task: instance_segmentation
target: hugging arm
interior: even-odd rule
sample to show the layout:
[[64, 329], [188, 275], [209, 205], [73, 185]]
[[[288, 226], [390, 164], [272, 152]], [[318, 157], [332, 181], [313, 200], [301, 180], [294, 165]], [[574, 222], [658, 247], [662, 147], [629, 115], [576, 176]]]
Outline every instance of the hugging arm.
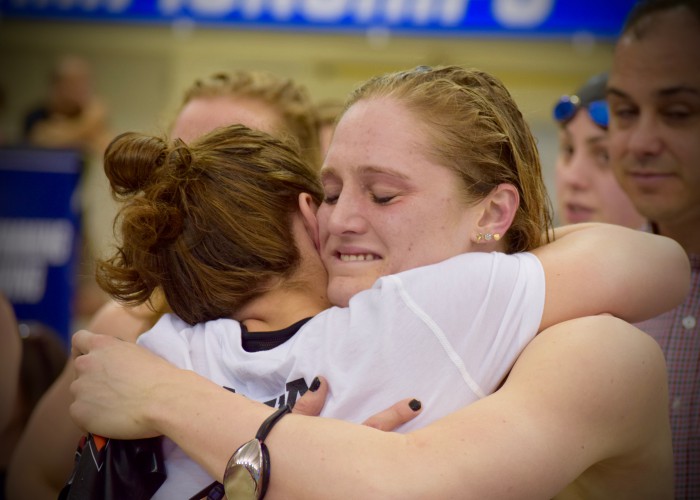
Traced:
[[[413, 498], [438, 497], [481, 498], [551, 498], [590, 466], [601, 461], [623, 461], [668, 430], [664, 362], [657, 344], [637, 329], [611, 316], [577, 319], [550, 328], [532, 341], [519, 359], [501, 390], [424, 428], [408, 434], [387, 433], [342, 421], [287, 415], [275, 427], [266, 441], [271, 453], [271, 480], [267, 498]], [[261, 422], [272, 412], [270, 408], [227, 391], [191, 372], [176, 368], [140, 347], [82, 331], [74, 336], [74, 348], [83, 354], [74, 361], [80, 377], [72, 386], [77, 398], [70, 410], [79, 423], [93, 432], [126, 438], [166, 434], [220, 481], [231, 452], [254, 436]], [[657, 471], [663, 489], [670, 471]], [[650, 498], [664, 498], [664, 494], [652, 490]], [[236, 415], [236, 425], [230, 425], [230, 415]]]
[[[75, 451], [82, 432], [70, 419], [69, 408], [72, 401], [70, 385], [75, 376], [72, 359], [69, 359], [62, 373], [42, 397], [33, 411], [15, 450], [8, 468], [7, 481], [7, 492], [9, 500], [21, 500], [27, 498], [51, 500], [55, 499], [68, 478], [73, 467]], [[135, 341], [139, 334], [151, 327], [153, 323], [153, 315], [143, 307], [128, 310], [113, 302], [108, 302], [94, 316], [87, 326], [96, 332], [119, 337], [125, 340]]]
[[7, 480], [7, 499], [12, 500], [21, 500], [28, 497], [39, 500], [55, 499], [68, 478], [73, 466], [74, 454], [82, 432], [72, 421], [67, 411], [72, 400], [69, 389], [74, 376], [72, 365], [69, 359], [62, 373], [42, 397], [33, 411], [12, 456], [8, 469]]
[[542, 263], [545, 272], [546, 290], [545, 306], [540, 330], [560, 322], [579, 317], [607, 313], [633, 323], [654, 317], [678, 305], [688, 292], [690, 280], [690, 267], [687, 255], [678, 243], [669, 238], [615, 225], [592, 223], [569, 225], [555, 229], [555, 240], [532, 251]]

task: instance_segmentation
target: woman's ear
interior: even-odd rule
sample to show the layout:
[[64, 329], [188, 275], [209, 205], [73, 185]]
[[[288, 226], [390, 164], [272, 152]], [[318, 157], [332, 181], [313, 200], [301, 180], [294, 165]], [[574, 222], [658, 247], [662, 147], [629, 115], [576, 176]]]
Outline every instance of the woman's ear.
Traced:
[[300, 193], [298, 198], [299, 202], [299, 208], [304, 225], [317, 251], [320, 251], [320, 242], [318, 224], [316, 213], [318, 206], [309, 193]]
[[510, 227], [512, 223], [520, 203], [519, 194], [516, 187], [511, 184], [503, 183], [498, 186], [482, 200], [483, 211], [477, 223], [477, 229], [478, 233], [482, 238], [477, 237], [477, 242], [493, 240], [497, 241], [502, 238]]

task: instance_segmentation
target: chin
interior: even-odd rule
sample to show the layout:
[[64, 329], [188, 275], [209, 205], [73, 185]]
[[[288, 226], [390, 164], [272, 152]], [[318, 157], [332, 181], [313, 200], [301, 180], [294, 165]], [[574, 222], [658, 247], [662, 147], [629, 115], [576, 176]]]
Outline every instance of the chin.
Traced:
[[328, 291], [328, 297], [331, 304], [341, 307], [347, 307], [351, 298], [358, 293], [371, 287], [373, 283], [366, 284], [360, 281], [346, 278], [337, 278], [329, 280]]

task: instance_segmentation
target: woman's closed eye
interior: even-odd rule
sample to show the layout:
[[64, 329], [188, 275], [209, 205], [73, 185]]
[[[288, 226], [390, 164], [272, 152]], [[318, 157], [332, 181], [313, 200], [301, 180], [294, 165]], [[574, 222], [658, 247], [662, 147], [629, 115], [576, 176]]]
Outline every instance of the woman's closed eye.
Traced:
[[391, 201], [395, 199], [397, 195], [383, 195], [372, 193], [371, 197], [373, 202], [381, 205], [390, 203]]
[[335, 204], [338, 200], [339, 196], [338, 194], [326, 193], [325, 192], [323, 200], [323, 203], [331, 205]]

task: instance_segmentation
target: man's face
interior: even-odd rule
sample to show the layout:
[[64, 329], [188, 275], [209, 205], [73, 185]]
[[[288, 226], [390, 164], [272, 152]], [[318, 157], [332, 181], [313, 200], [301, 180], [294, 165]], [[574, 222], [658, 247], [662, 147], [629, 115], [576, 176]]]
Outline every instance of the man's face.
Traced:
[[610, 158], [616, 177], [639, 211], [651, 220], [663, 225], [696, 224], [700, 216], [700, 23], [695, 16], [683, 9], [676, 9], [652, 15], [639, 39], [628, 33], [620, 39], [615, 51], [613, 66], [609, 79], [610, 131]]

